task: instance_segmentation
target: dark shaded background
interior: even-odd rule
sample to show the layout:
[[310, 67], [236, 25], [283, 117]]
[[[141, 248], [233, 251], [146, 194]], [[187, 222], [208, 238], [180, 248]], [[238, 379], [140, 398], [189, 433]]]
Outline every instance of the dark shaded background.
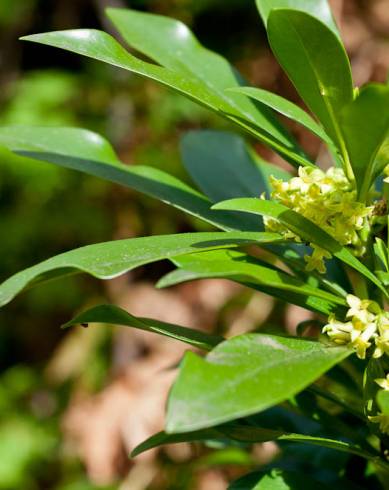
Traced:
[[[224, 489], [228, 479], [275, 455], [276, 449], [272, 444], [258, 446], [249, 456], [239, 448], [210, 450], [183, 446], [149, 453], [133, 462], [126, 455], [135, 445], [163, 426], [163, 405], [173, 374], [167, 369], [182, 355], [182, 346], [150, 336], [102, 326], [87, 330], [77, 329], [65, 333], [58, 328], [78, 310], [100, 302], [113, 302], [141, 315], [155, 317], [193, 327], [237, 333], [271, 323], [290, 329], [303, 317], [299, 308], [286, 308], [259, 294], [254, 295], [230, 284], [218, 281], [205, 281], [156, 292], [151, 285], [169, 268], [169, 264], [157, 264], [104, 284], [85, 277], [62, 280], [31, 291], [0, 312], [0, 490], [91, 490], [97, 488], [129, 490]], [[60, 50], [18, 41], [19, 36], [35, 32], [82, 27], [113, 29], [103, 16], [105, 6], [129, 7], [176, 17], [189, 24], [204, 45], [224, 55], [253, 83], [298, 101], [297, 96], [269, 52], [263, 27], [252, 0], [0, 0], [0, 124], [63, 125], [85, 127], [107, 136], [127, 164], [145, 164], [159, 167], [188, 180], [181, 166], [178, 150], [179, 138], [186, 130], [199, 127], [225, 128], [229, 127], [214, 115], [154, 83]], [[206, 229], [204, 225], [146, 197], [80, 174], [42, 164], [17, 165], [0, 151], [0, 280], [47, 257], [75, 247], [116, 238]], [[360, 85], [370, 80], [385, 81], [389, 64], [389, 0], [336, 0], [332, 1], [352, 63], [356, 83]], [[292, 128], [311, 155], [319, 154], [318, 142]], [[255, 148], [270, 160], [280, 161], [257, 143]]]

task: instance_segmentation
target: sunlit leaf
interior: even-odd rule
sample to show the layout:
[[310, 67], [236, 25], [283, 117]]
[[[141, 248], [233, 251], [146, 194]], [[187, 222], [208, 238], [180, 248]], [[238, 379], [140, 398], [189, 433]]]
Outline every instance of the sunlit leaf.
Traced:
[[385, 295], [389, 296], [386, 290], [376, 276], [352, 254], [347, 248], [342, 246], [326, 232], [311, 221], [287, 207], [277, 202], [267, 200], [248, 198], [241, 198], [222, 202], [213, 206], [214, 209], [244, 211], [246, 212], [270, 217], [278, 220], [303, 239], [304, 241], [316, 244], [332, 253], [336, 257], [356, 270], [366, 277], [382, 290]]
[[339, 125], [339, 115], [342, 109], [353, 100], [353, 88], [350, 65], [346, 52], [339, 38], [324, 24], [319, 20], [304, 12], [285, 9], [277, 9], [271, 11], [268, 21], [268, 33], [270, 45], [277, 59], [286, 72], [304, 101], [321, 122], [331, 138], [336, 144], [347, 164], [348, 157], [343, 138]]
[[100, 305], [81, 313], [65, 324], [64, 327], [69, 327], [73, 325], [95, 323], [103, 323], [126, 326], [166, 336], [205, 350], [210, 350], [224, 340], [223, 337], [211, 335], [197, 330], [168, 323], [153, 319], [136, 317], [130, 314], [126, 311], [113, 305]]
[[14, 275], [0, 285], [0, 306], [7, 304], [19, 293], [27, 287], [55, 278], [72, 274], [83, 272], [101, 279], [112, 279], [136, 267], [149, 263], [168, 258], [201, 250], [238, 246], [251, 243], [266, 243], [280, 238], [276, 235], [265, 233], [220, 233], [187, 233], [189, 234], [155, 236], [112, 241], [83, 247], [58, 255]]
[[[224, 278], [255, 286], [260, 285], [276, 290], [288, 291], [299, 295], [319, 298], [336, 305], [347, 305], [345, 299], [330, 293], [324, 290], [312, 287], [297, 278], [245, 253], [231, 250], [227, 251], [220, 250], [186, 255], [172, 260], [175, 264], [184, 269], [186, 273], [193, 273], [197, 275], [197, 278]], [[166, 278], [164, 282], [159, 283], [160, 286], [166, 285]]]
[[179, 376], [172, 389], [169, 400], [166, 431], [170, 433], [179, 433], [207, 428], [264, 410], [281, 402], [298, 393], [333, 366], [349, 356], [352, 350], [342, 347], [330, 347], [321, 343], [309, 340], [260, 334], [248, 334], [233, 338], [220, 344], [204, 359], [191, 352], [186, 354], [181, 365]]
[[[162, 83], [206, 107], [235, 122], [279, 152], [295, 164], [312, 165], [291, 137], [266, 107], [257, 109], [248, 99], [241, 95], [231, 97], [221, 96], [219, 87], [196, 76], [186, 68], [176, 71], [182, 64], [177, 60], [175, 69], [146, 62], [134, 56], [127, 51], [110, 35], [102, 31], [90, 29], [79, 29], [75, 30], [59, 31], [26, 36], [21, 39], [64, 49], [122, 68]], [[159, 31], [155, 33], [157, 43], [163, 47], [166, 30], [171, 34], [171, 43], [179, 42], [181, 49], [185, 51], [184, 59], [189, 58], [188, 49], [195, 57], [200, 56], [199, 62], [212, 66], [219, 76], [221, 80], [225, 79], [226, 85], [230, 87], [237, 83], [235, 71], [223, 58], [201, 47], [184, 24], [158, 16], [147, 17], [147, 23], [142, 18], [139, 27], [140, 31], [136, 35], [139, 41], [140, 35], [144, 43], [143, 52], [148, 52], [149, 46], [145, 32], [153, 23], [153, 18], [157, 22]], [[128, 37], [133, 30], [129, 24], [145, 14], [128, 10], [109, 9], [110, 18], [115, 18], [115, 23], [120, 26], [122, 37]], [[171, 44], [168, 45], [169, 54], [174, 51]], [[164, 61], [170, 60], [171, 55], [165, 54]]]
[[297, 105], [286, 99], [274, 93], [259, 88], [251, 87], [238, 87], [230, 90], [234, 92], [241, 93], [268, 106], [277, 112], [303, 126], [328, 144], [332, 144], [332, 141], [320, 125], [304, 110]]
[[225, 230], [254, 231], [259, 230], [260, 221], [256, 218], [247, 220], [243, 214], [239, 216], [233, 213], [220, 214], [210, 209], [212, 203], [202, 194], [176, 178], [156, 168], [144, 166], [130, 166], [122, 164], [107, 141], [96, 133], [76, 128], [33, 127], [17, 126], [10, 127], [0, 127], [0, 145], [20, 155], [39, 161], [51, 163], [58, 166], [76, 170], [131, 188], [151, 196]]
[[319, 19], [327, 25], [335, 34], [339, 35], [337, 27], [334, 21], [330, 6], [327, 0], [256, 0], [257, 6], [266, 27], [267, 25], [269, 16], [272, 9], [284, 8], [293, 9], [305, 12]]
[[383, 170], [389, 161], [389, 86], [374, 84], [363, 87], [357, 98], [343, 109], [341, 116], [341, 129], [344, 135], [346, 145], [357, 184], [360, 198], [364, 202], [375, 179]]

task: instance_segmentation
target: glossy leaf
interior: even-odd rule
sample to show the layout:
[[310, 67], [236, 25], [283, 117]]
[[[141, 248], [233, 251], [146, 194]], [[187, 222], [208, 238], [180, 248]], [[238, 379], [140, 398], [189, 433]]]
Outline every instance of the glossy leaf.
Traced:
[[24, 150], [23, 151], [55, 153], [85, 160], [95, 160], [101, 162], [113, 164], [118, 164], [119, 160], [114, 150], [107, 140], [95, 133], [84, 129], [67, 127], [54, 127], [24, 126], [0, 126], [0, 145], [5, 147], [12, 151]]
[[[344, 313], [343, 308], [334, 303], [315, 296], [309, 296], [290, 292], [282, 289], [269, 287], [258, 283], [245, 281], [236, 281], [243, 285], [282, 300], [290, 304], [294, 304], [303, 308], [328, 316], [333, 313], [339, 313], [339, 317]], [[202, 279], [210, 277], [208, 273], [190, 271], [183, 268], [179, 268], [165, 275], [158, 283], [157, 287], [166, 287], [190, 281]], [[221, 274], [217, 277], [223, 277]]]
[[107, 9], [107, 14], [128, 44], [163, 66], [186, 78], [191, 77], [210, 89], [213, 94], [221, 101], [231, 107], [227, 113], [236, 114], [266, 133], [285, 146], [294, 148], [295, 151], [299, 151], [295, 141], [270, 110], [264, 105], [254, 103], [244, 96], [226, 92], [225, 89], [234, 86], [239, 86], [241, 82], [241, 77], [229, 63], [221, 56], [203, 47], [186, 25], [177, 20], [163, 16], [127, 9], [112, 9]]
[[264, 23], [267, 26], [269, 16], [272, 9], [284, 8], [293, 9], [305, 12], [325, 23], [335, 34], [339, 35], [338, 30], [333, 18], [330, 6], [327, 0], [256, 0], [257, 6]]
[[250, 243], [265, 243], [278, 239], [278, 235], [265, 233], [221, 233], [194, 233], [145, 237], [107, 242], [83, 247], [58, 255], [16, 274], [0, 285], [0, 306], [7, 304], [19, 293], [27, 287], [58, 277], [83, 272], [101, 279], [112, 279], [136, 267], [149, 263], [168, 258], [201, 250], [238, 246]]
[[204, 359], [190, 352], [185, 355], [178, 378], [173, 387], [169, 399], [166, 431], [170, 433], [178, 433], [206, 428], [256, 413], [279, 403], [298, 393], [333, 366], [347, 357], [352, 351], [343, 347], [330, 347], [315, 341], [259, 334], [250, 334], [237, 337], [220, 344]]
[[385, 243], [381, 238], [376, 237], [375, 242], [373, 248], [375, 256], [376, 266], [377, 269], [384, 272], [389, 272], [389, 261], [387, 245]]
[[310, 296], [322, 299], [335, 305], [347, 305], [345, 299], [320, 289], [309, 286], [302, 281], [281, 270], [271, 266], [258, 259], [252, 257], [245, 253], [231, 250], [227, 251], [219, 250], [221, 251], [215, 251], [186, 255], [173, 260], [174, 263], [187, 272], [194, 273], [203, 278], [223, 278], [254, 285], [261, 285], [275, 289], [292, 292], [304, 296]]
[[248, 219], [242, 214], [238, 215], [232, 213], [220, 214], [210, 209], [212, 203], [203, 195], [178, 179], [156, 168], [144, 166], [130, 166], [122, 164], [107, 141], [95, 133], [76, 128], [27, 127], [22, 126], [0, 127], [0, 145], [20, 155], [40, 161], [51, 163], [58, 166], [76, 170], [131, 188], [151, 196], [225, 230], [254, 231], [259, 230], [259, 223], [258, 218]]
[[231, 89], [231, 90], [238, 93], [241, 93], [268, 106], [277, 112], [303, 126], [328, 144], [332, 144], [332, 141], [320, 125], [304, 110], [297, 105], [286, 99], [274, 93], [259, 88], [251, 87], [239, 87]]
[[342, 109], [353, 101], [353, 88], [350, 65], [344, 48], [338, 37], [322, 22], [304, 12], [285, 9], [271, 10], [268, 22], [268, 33], [270, 45], [277, 59], [288, 75], [302, 98], [310, 109], [319, 119], [329, 135], [341, 152], [346, 162], [348, 162], [347, 153], [339, 125], [339, 115]]
[[[113, 37], [102, 31], [90, 29], [79, 29], [75, 30], [59, 31], [26, 36], [21, 39], [60, 48], [86, 56], [141, 75], [159, 82], [171, 88], [216, 112], [222, 116], [232, 120], [285, 156], [289, 160], [302, 165], [312, 165], [291, 137], [265, 106], [257, 111], [248, 99], [245, 104], [244, 96], [237, 95], [234, 104], [231, 98], [221, 95], [218, 89], [214, 84], [205, 82], [188, 71], [179, 70], [150, 63], [137, 58], [124, 49]], [[178, 23], [169, 28], [171, 20], [157, 16], [147, 17], [147, 25], [143, 23], [141, 31], [143, 41], [147, 46], [147, 38], [144, 31], [152, 25], [152, 18], [156, 17], [161, 32], [156, 32], [157, 39], [156, 43], [163, 45], [163, 34], [166, 25], [168, 31], [172, 30], [172, 37], [169, 41], [174, 42], [174, 36], [178, 36], [178, 40], [182, 49], [185, 39], [193, 39], [190, 31], [184, 24]], [[228, 86], [233, 86], [236, 81], [236, 75], [231, 66], [222, 58], [198, 46], [193, 41], [188, 44], [188, 49], [205, 51], [207, 63], [213, 66], [216, 72], [216, 66], [220, 67], [220, 78], [228, 80]], [[123, 37], [129, 36], [127, 24], [129, 17], [134, 18], [133, 12], [129, 10], [110, 9], [110, 17], [115, 19], [115, 23], [120, 25]], [[169, 44], [169, 52], [173, 52], [172, 45]], [[252, 109], [252, 114], [247, 108], [249, 104]], [[137, 16], [146, 14], [135, 12]], [[149, 51], [144, 46], [143, 53]], [[177, 59], [176, 67], [181, 66]], [[201, 55], [199, 60], [204, 61]], [[256, 117], [252, 116], [255, 111]]]
[[343, 109], [341, 116], [341, 127], [357, 184], [359, 195], [364, 202], [367, 198], [367, 194], [375, 179], [383, 171], [389, 160], [389, 86], [374, 84], [363, 87], [357, 98]]
[[223, 337], [211, 335], [200, 331], [148, 318], [142, 318], [133, 316], [126, 311], [113, 305], [100, 305], [81, 313], [65, 324], [64, 327], [69, 327], [73, 325], [95, 323], [103, 323], [126, 326], [166, 336], [181, 341], [198, 348], [206, 350], [210, 350], [224, 340]]
[[204, 131], [191, 131], [185, 134], [181, 141], [181, 154], [185, 167], [198, 187], [214, 202], [235, 197], [258, 197], [264, 192], [270, 192], [269, 179], [270, 175], [287, 180], [292, 177], [289, 173], [257, 157], [240, 136], [227, 132], [203, 130]]
[[353, 255], [346, 247], [342, 247], [338, 242], [322, 229], [311, 221], [287, 207], [277, 202], [259, 199], [247, 198], [241, 198], [222, 202], [213, 206], [213, 209], [245, 211], [251, 213], [274, 218], [278, 220], [303, 239], [304, 241], [316, 244], [332, 253], [336, 257], [356, 270], [366, 277], [382, 290], [387, 297], [389, 296], [386, 290], [374, 274]]
[[196, 431], [190, 433], [176, 434], [169, 434], [162, 432], [155, 434], [140, 444], [131, 452], [131, 456], [135, 457], [149, 450], [168, 444], [174, 444], [186, 442], [198, 442], [210, 440], [218, 440], [226, 437], [215, 428]]
[[172, 444], [186, 442], [197, 442], [209, 440], [232, 441], [248, 444], [261, 443], [269, 441], [286, 442], [293, 442], [323, 447], [351, 454], [357, 455], [376, 462], [379, 460], [376, 453], [361, 449], [358, 445], [329, 438], [312, 436], [296, 433], [292, 433], [259, 427], [248, 424], [240, 424], [234, 422], [218, 426], [212, 428], [195, 431], [171, 434], [164, 432], [156, 433], [133, 450], [132, 456], [136, 456], [148, 450], [167, 444]]

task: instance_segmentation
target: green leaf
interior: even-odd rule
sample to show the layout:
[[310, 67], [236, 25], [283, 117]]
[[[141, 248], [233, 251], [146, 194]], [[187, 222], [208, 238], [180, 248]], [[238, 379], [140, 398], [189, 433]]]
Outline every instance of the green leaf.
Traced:
[[258, 231], [260, 224], [257, 218], [247, 220], [243, 214], [237, 215], [229, 213], [219, 216], [217, 212], [210, 209], [212, 203], [203, 195], [178, 179], [166, 173], [155, 168], [144, 166], [129, 166], [122, 164], [107, 141], [95, 133], [76, 128], [31, 127], [18, 126], [11, 127], [0, 127], [0, 145], [19, 155], [63, 167], [80, 171], [136, 190], [151, 196], [225, 230]]
[[331, 138], [335, 142], [347, 165], [348, 157], [343, 138], [339, 125], [339, 115], [342, 109], [353, 100], [353, 88], [350, 64], [343, 46], [339, 38], [327, 26], [317, 19], [304, 12], [285, 9], [271, 10], [268, 22], [268, 34], [271, 47], [279, 62], [286, 72], [302, 98], [313, 113], [317, 116]]
[[389, 391], [385, 390], [379, 390], [377, 394], [377, 403], [382, 413], [389, 416]]
[[203, 130], [199, 131], [191, 131], [185, 134], [181, 141], [181, 152], [184, 165], [194, 181], [203, 192], [214, 202], [236, 197], [258, 197], [264, 192], [270, 192], [269, 179], [270, 175], [287, 180], [292, 177], [289, 173], [257, 157], [241, 137], [232, 133], [217, 131]]
[[207, 334], [203, 332], [153, 319], [136, 317], [130, 314], [126, 311], [113, 305], [99, 305], [81, 313], [64, 325], [64, 328], [79, 324], [100, 323], [105, 323], [126, 326], [166, 336], [186, 343], [195, 347], [209, 351], [224, 340], [223, 337]]
[[251, 213], [274, 218], [278, 220], [292, 231], [301, 237], [304, 241], [316, 244], [332, 253], [336, 257], [356, 270], [366, 277], [382, 290], [385, 296], [389, 297], [388, 293], [376, 276], [353, 255], [347, 248], [342, 246], [326, 232], [311, 221], [287, 207], [277, 202], [267, 200], [248, 198], [241, 198], [222, 202], [213, 206], [214, 209], [244, 211]]
[[330, 145], [334, 143], [332, 141], [323, 129], [308, 113], [297, 105], [286, 99], [274, 93], [259, 88], [249, 87], [239, 87], [231, 89], [234, 92], [241, 93], [268, 106], [277, 112], [290, 119], [300, 124]]
[[152, 436], [134, 449], [131, 456], [136, 456], [148, 450], [167, 444], [172, 444], [186, 442], [197, 442], [210, 440], [229, 441], [238, 442], [246, 444], [262, 443], [267, 441], [288, 442], [294, 442], [328, 448], [347, 453], [357, 455], [375, 461], [379, 460], [376, 453], [363, 450], [357, 445], [342, 441], [327, 438], [287, 432], [248, 425], [238, 424], [234, 422], [207, 429], [188, 432], [170, 434], [166, 432], [161, 432]]
[[196, 273], [197, 277], [208, 278], [224, 278], [252, 285], [261, 285], [272, 288], [295, 293], [304, 296], [311, 296], [322, 299], [335, 305], [347, 305], [345, 299], [320, 289], [309, 286], [301, 280], [296, 278], [289, 274], [245, 253], [231, 250], [227, 251], [220, 250], [215, 251], [191, 254], [173, 259], [174, 263], [187, 272]]
[[273, 469], [266, 473], [262, 472], [257, 472], [246, 475], [233, 482], [228, 488], [228, 490], [328, 490], [333, 487], [326, 486], [316, 480], [312, 479], [309, 475], [295, 472], [278, 469]]
[[27, 287], [55, 278], [75, 273], [84, 272], [101, 279], [111, 279], [142, 265], [164, 259], [201, 250], [238, 246], [253, 243], [265, 243], [279, 239], [278, 235], [265, 233], [220, 233], [194, 233], [145, 237], [107, 242], [83, 247], [58, 255], [16, 274], [0, 285], [0, 306], [7, 304], [19, 293]]
[[226, 104], [246, 120], [273, 137], [287, 147], [292, 145], [297, 152], [297, 145], [291, 136], [266, 106], [259, 104], [253, 104], [248, 98], [235, 94], [229, 94], [225, 92], [226, 88], [240, 85], [241, 77], [223, 57], [203, 47], [185, 24], [174, 19], [158, 15], [127, 9], [107, 9], [107, 14], [128, 44], [166, 68], [175, 72], [186, 78], [189, 77], [208, 87], [215, 96]]
[[256, 334], [249, 334], [233, 338], [220, 344], [204, 359], [190, 352], [185, 355], [178, 378], [173, 386], [169, 399], [166, 431], [171, 434], [203, 429], [262, 411], [287, 399], [302, 390], [332, 367], [350, 355], [351, 351], [347, 348], [327, 346], [318, 342], [302, 339]]
[[5, 126], [0, 127], [0, 144], [12, 151], [20, 150], [41, 153], [49, 152], [85, 160], [94, 160], [109, 164], [118, 164], [119, 160], [114, 150], [107, 140], [95, 133], [84, 129], [65, 127], [43, 127], [35, 126], [31, 127], [18, 125], [18, 126]]
[[[312, 165], [292, 138], [267, 108], [254, 105], [242, 95], [227, 96], [220, 86], [231, 87], [238, 83], [236, 74], [231, 66], [222, 58], [199, 45], [186, 26], [173, 20], [158, 16], [127, 10], [109, 9], [109, 14], [119, 28], [123, 37], [127, 39], [141, 51], [147, 54], [152, 46], [156, 51], [154, 57], [167, 66], [156, 65], [137, 58], [124, 49], [114, 38], [105, 32], [89, 29], [58, 31], [27, 36], [21, 39], [64, 49], [122, 68], [162, 83], [206, 107], [233, 121], [296, 164], [305, 165]], [[216, 85], [213, 79], [205, 81], [204, 77], [209, 75], [208, 70], [202, 74], [205, 66], [212, 67], [212, 71], [220, 83]], [[188, 58], [196, 62], [195, 74], [183, 62]], [[175, 65], [174, 69], [170, 66], [173, 62], [171, 58], [173, 51], [179, 59], [173, 58]], [[178, 43], [178, 50], [172, 47]], [[147, 40], [152, 38], [151, 46]], [[168, 42], [167, 52], [164, 51]], [[166, 41], [164, 36], [170, 36]]]
[[272, 9], [284, 8], [293, 9], [305, 12], [325, 23], [335, 34], [339, 35], [337, 27], [334, 21], [330, 7], [327, 0], [256, 0], [257, 7], [260, 13], [266, 27], [267, 25], [269, 16]]
[[168, 434], [164, 432], [160, 432], [152, 436], [140, 444], [131, 452], [131, 456], [135, 457], [151, 449], [168, 444], [173, 444], [187, 442], [197, 442], [211, 440], [217, 440], [223, 438], [223, 436], [217, 429], [209, 429], [198, 431], [194, 431], [190, 433], [176, 434]]
[[[332, 302], [314, 296], [310, 296], [294, 293], [277, 288], [273, 288], [252, 282], [244, 281], [238, 281], [245, 286], [251, 288], [282, 300], [289, 304], [294, 304], [303, 308], [328, 316], [332, 313], [338, 313], [340, 317], [341, 315], [339, 306]], [[167, 287], [185, 282], [202, 279], [209, 277], [207, 273], [188, 271], [181, 268], [173, 271], [167, 274], [158, 282], [157, 286], [161, 288], [163, 287]]]
[[358, 194], [361, 200], [365, 202], [369, 190], [377, 176], [383, 171], [389, 160], [389, 86], [374, 84], [370, 84], [362, 88], [357, 98], [343, 109], [341, 116], [341, 128], [344, 135], [345, 142], [358, 188]]
[[381, 238], [376, 237], [375, 242], [373, 247], [376, 261], [376, 268], [384, 272], [389, 272], [389, 262], [387, 245], [385, 243]]

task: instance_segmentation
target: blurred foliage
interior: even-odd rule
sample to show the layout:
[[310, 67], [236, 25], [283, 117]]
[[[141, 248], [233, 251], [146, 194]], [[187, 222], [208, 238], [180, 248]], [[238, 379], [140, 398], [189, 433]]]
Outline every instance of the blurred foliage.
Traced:
[[[112, 141], [124, 162], [131, 164], [146, 164], [166, 169], [184, 179], [188, 178], [179, 163], [178, 140], [181, 132], [194, 127], [224, 127], [217, 117], [179, 96], [155, 85], [92, 62], [84, 61], [82, 65], [72, 57], [21, 43], [17, 37], [30, 32], [73, 27], [90, 26], [100, 28], [101, 6], [99, 1], [0, 0], [1, 125], [58, 125], [86, 127], [102, 133]], [[89, 344], [61, 331], [59, 326], [88, 301], [104, 301], [105, 291], [97, 281], [69, 277], [66, 282], [52, 283], [28, 293], [0, 313], [0, 490], [92, 490], [97, 488], [89, 482], [76, 456], [68, 453], [61, 443], [60, 421], [73, 390], [80, 384], [92, 391], [103, 385], [109, 372], [111, 333], [105, 330], [90, 336]], [[16, 271], [56, 253], [87, 244], [127, 236], [166, 233], [189, 230], [197, 226], [196, 222], [183, 217], [179, 212], [166, 207], [161, 214], [160, 203], [95, 179], [48, 165], [39, 165], [0, 151], [0, 226], [1, 246], [0, 281]], [[179, 0], [167, 1], [135, 0], [123, 2], [124, 6], [175, 16], [193, 25], [206, 44], [216, 46], [233, 57], [243, 39], [253, 39], [256, 31], [232, 32], [220, 43], [219, 33], [211, 31], [215, 16], [226, 11], [223, 0]], [[193, 483], [193, 470], [165, 461], [161, 484], [168, 488], [190, 488]], [[251, 0], [231, 0], [226, 18], [239, 13], [249, 22], [254, 10]], [[44, 367], [54, 352], [53, 365], [72, 364], [54, 382]], [[220, 460], [235, 458], [232, 453], [220, 453]], [[251, 25], [258, 29], [256, 16]], [[210, 464], [218, 464], [216, 454]]]

